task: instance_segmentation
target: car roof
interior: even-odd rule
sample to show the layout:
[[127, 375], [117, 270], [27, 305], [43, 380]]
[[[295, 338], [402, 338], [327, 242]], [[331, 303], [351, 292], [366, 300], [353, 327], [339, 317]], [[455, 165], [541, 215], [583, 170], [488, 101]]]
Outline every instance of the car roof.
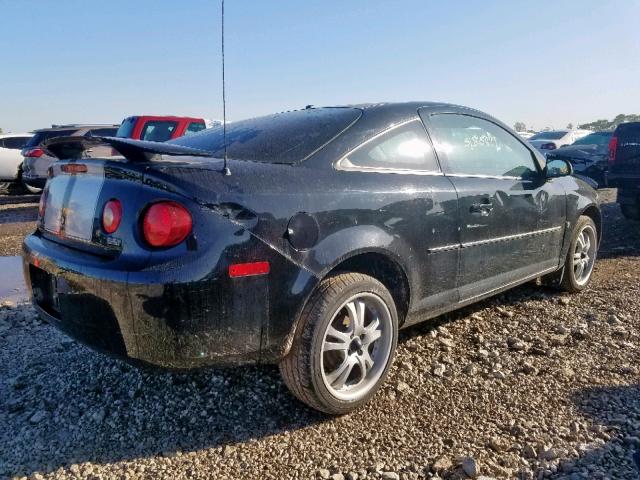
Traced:
[[33, 133], [2, 133], [1, 135], [0, 133], [0, 138], [4, 138], [23, 137], [32, 137], [33, 135]]
[[447, 110], [449, 109], [458, 111], [463, 110], [471, 112], [476, 112], [483, 115], [487, 114], [469, 107], [444, 102], [424, 101], [408, 101], [406, 102], [388, 102], [368, 103], [341, 105], [336, 105], [336, 107], [346, 107], [357, 108], [368, 111], [374, 111], [399, 113], [414, 114], [420, 108], [431, 108], [439, 110]]
[[379, 118], [382, 123], [387, 119], [392, 120], [393, 122], [416, 117], [418, 109], [424, 108], [436, 112], [444, 112], [474, 115], [487, 119], [504, 126], [503, 122], [482, 111], [465, 106], [445, 102], [427, 101], [409, 101], [405, 102], [386, 102], [339, 105], [333, 107], [345, 107], [361, 109], [366, 116]]
[[45, 128], [34, 130], [34, 133], [44, 132], [46, 131], [67, 130], [73, 129], [78, 130], [88, 128], [117, 128], [120, 126], [117, 124], [67, 124], [65, 125], [52, 125], [52, 127]]
[[131, 118], [138, 118], [160, 120], [174, 120], [178, 121], [182, 120], [191, 121], [200, 121], [204, 122], [204, 118], [198, 117], [179, 116], [167, 115], [131, 115], [127, 117], [126, 116], [125, 120]]

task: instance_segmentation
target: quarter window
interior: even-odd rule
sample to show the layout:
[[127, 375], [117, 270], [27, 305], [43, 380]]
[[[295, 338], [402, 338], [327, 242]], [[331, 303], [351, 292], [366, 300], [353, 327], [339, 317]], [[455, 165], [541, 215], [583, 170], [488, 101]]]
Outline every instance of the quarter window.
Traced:
[[360, 146], [341, 161], [340, 166], [344, 168], [382, 169], [405, 170], [435, 172], [440, 170], [432, 147], [427, 136], [423, 125], [419, 120], [415, 120], [390, 130]]
[[0, 142], [5, 148], [10, 149], [20, 150], [20, 149], [24, 148], [30, 137], [8, 137], [3, 140], [0, 140]]
[[466, 175], [504, 176], [524, 178], [529, 177], [537, 172], [532, 153], [517, 139], [505, 130], [492, 122], [472, 116], [455, 114], [437, 114], [429, 117], [430, 130], [434, 138], [434, 144], [440, 158], [446, 159], [446, 173]]

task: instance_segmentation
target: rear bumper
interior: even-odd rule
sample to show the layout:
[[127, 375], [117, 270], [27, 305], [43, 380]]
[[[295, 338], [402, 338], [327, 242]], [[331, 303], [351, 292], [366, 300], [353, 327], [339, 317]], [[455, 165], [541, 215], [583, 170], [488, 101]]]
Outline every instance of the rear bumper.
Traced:
[[173, 369], [186, 369], [212, 365], [234, 365], [259, 362], [260, 358], [261, 333], [268, 314], [268, 285], [265, 277], [245, 278], [241, 284], [232, 285], [231, 279], [222, 278], [190, 280], [188, 265], [181, 267], [180, 282], [168, 282], [165, 271], [146, 272], [142, 283], [139, 272], [116, 271], [101, 267], [94, 258], [82, 258], [89, 255], [52, 242], [34, 234], [26, 238], [23, 247], [23, 263], [26, 283], [31, 290], [34, 305], [44, 319], [70, 336], [95, 349], [137, 363]]
[[29, 175], [23, 173], [22, 180], [24, 183], [33, 188], [43, 189], [45, 185], [47, 180], [47, 178], [45, 177], [29, 176]]

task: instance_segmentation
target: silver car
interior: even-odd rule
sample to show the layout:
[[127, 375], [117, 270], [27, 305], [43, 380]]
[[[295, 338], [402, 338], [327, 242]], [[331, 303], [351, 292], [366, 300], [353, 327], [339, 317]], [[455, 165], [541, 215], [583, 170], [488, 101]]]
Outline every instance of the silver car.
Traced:
[[[115, 136], [119, 125], [74, 125], [54, 125], [50, 128], [36, 130], [33, 136], [22, 151], [24, 158], [22, 168], [22, 180], [25, 187], [32, 192], [39, 192], [46, 183], [49, 167], [57, 158], [47, 155], [40, 146], [46, 140], [57, 137], [70, 136]], [[97, 146], [85, 152], [85, 156], [89, 158], [98, 157], [102, 158], [116, 155], [110, 146]]]

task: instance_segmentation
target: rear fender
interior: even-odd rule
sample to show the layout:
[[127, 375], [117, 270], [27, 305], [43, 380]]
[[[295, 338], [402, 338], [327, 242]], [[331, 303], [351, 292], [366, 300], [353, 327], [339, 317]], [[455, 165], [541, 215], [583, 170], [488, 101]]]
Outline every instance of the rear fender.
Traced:
[[[342, 263], [351, 258], [368, 253], [376, 253], [386, 256], [399, 265], [409, 280], [410, 289], [415, 280], [412, 270], [408, 269], [402, 258], [411, 258], [411, 249], [406, 243], [381, 229], [372, 225], [362, 225], [344, 229], [327, 236], [306, 254], [305, 268], [314, 274], [313, 279], [304, 274], [297, 280], [304, 292], [304, 296], [297, 309], [289, 332], [281, 346], [279, 357], [283, 357], [289, 352], [296, 332], [300, 325], [301, 314], [318, 284]], [[301, 255], [297, 251], [294, 256]]]

